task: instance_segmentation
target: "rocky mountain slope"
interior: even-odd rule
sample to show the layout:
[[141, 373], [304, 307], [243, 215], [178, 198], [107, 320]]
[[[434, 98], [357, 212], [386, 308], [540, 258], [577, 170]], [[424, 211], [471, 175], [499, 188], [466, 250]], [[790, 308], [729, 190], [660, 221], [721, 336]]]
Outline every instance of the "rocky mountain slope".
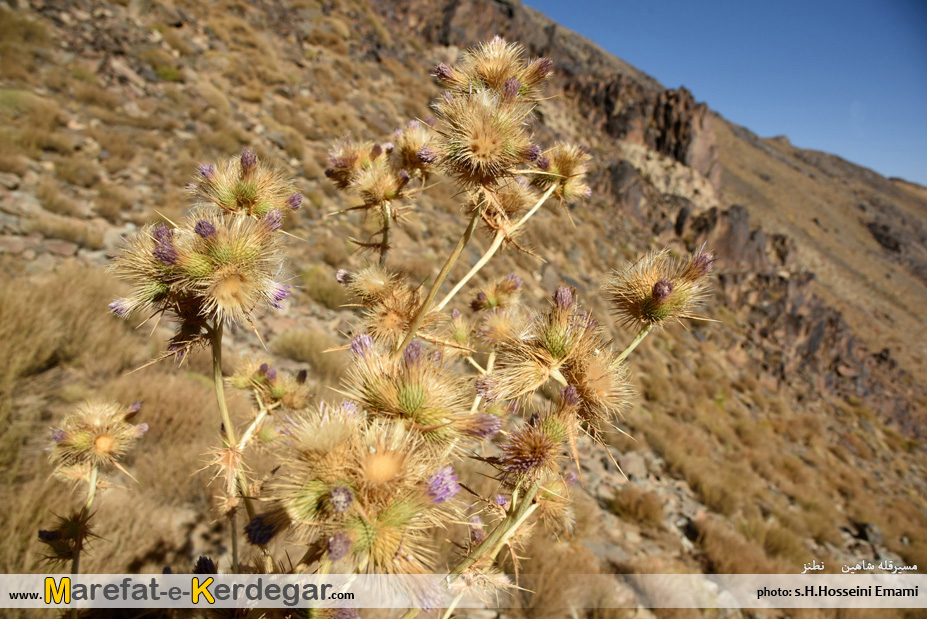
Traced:
[[[609, 311], [597, 292], [610, 270], [650, 248], [668, 246], [681, 253], [706, 243], [718, 252], [716, 291], [705, 312], [716, 321], [661, 331], [634, 353], [634, 377], [639, 393], [622, 426], [633, 438], [609, 437], [626, 480], [598, 449], [584, 446], [575, 535], [525, 551], [535, 573], [595, 564], [602, 573], [711, 572], [794, 572], [813, 558], [832, 564], [883, 557], [927, 565], [924, 444], [927, 403], [927, 189], [861, 168], [831, 155], [794, 148], [786, 138], [765, 139], [726, 121], [684, 89], [672, 90], [523, 5], [505, 0], [425, 2], [223, 0], [217, 3], [72, 0], [22, 0], [0, 7], [0, 334], [9, 353], [0, 364], [0, 460], [9, 504], [0, 521], [10, 534], [0, 547], [6, 571], [33, 570], [39, 557], [35, 523], [68, 506], [68, 497], [50, 482], [43, 452], [50, 423], [88, 394], [143, 401], [151, 432], [132, 466], [142, 485], [110, 492], [99, 509], [110, 539], [87, 562], [101, 571], [186, 569], [199, 553], [223, 554], [222, 534], [204, 499], [205, 474], [196, 474], [215, 433], [207, 358], [125, 374], [153, 356], [169, 332], [163, 325], [142, 334], [106, 315], [105, 307], [119, 288], [102, 270], [125, 236], [156, 216], [176, 217], [187, 205], [184, 186], [199, 163], [229, 156], [248, 145], [282, 163], [306, 196], [305, 207], [291, 227], [290, 265], [302, 288], [287, 310], [261, 323], [268, 353], [252, 333], [234, 334], [231, 355], [267, 354], [281, 368], [308, 368], [320, 384], [338, 380], [345, 360], [321, 353], [358, 323], [333, 272], [364, 263], [346, 241], [365, 225], [353, 215], [329, 215], [348, 206], [323, 176], [326, 151], [345, 132], [384, 141], [410, 118], [425, 118], [438, 91], [430, 68], [494, 33], [523, 43], [530, 54], [554, 58], [555, 76], [538, 108], [535, 137], [543, 145], [561, 137], [583, 144], [593, 153], [592, 198], [566, 215], [559, 207], [544, 208], [524, 236], [538, 257], [505, 253], [483, 278], [515, 271], [537, 303], [565, 280], [605, 323]], [[453, 187], [440, 185], [421, 195], [396, 238], [395, 265], [419, 281], [433, 277], [463, 226]], [[556, 600], [516, 595], [524, 616], [560, 616]], [[474, 263], [490, 240], [480, 237], [468, 249], [463, 262]], [[124, 519], [125, 509], [148, 511], [147, 523]], [[612, 326], [616, 342], [631, 336]]]

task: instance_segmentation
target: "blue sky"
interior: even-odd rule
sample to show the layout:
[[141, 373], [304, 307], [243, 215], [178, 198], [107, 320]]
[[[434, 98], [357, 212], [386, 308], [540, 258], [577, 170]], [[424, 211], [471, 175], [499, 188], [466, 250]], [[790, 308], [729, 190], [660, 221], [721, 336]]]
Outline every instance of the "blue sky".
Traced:
[[927, 186], [927, 0], [762, 1], [702, 2], [675, 0], [625, 2], [601, 0], [524, 0], [525, 4], [540, 11], [562, 25], [589, 38], [608, 51], [650, 75], [670, 89], [685, 85], [695, 96], [728, 119], [764, 137], [786, 134], [795, 146], [832, 153], [888, 176], [898, 176]]

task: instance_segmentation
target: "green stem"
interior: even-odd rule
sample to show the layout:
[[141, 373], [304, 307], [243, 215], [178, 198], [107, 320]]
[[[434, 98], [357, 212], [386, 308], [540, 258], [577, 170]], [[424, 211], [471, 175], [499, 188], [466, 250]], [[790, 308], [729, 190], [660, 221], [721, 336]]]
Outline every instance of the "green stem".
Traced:
[[555, 186], [552, 186], [524, 216], [511, 227], [497, 232], [490, 247], [471, 269], [455, 286], [437, 306], [435, 309], [439, 311], [445, 307], [450, 301], [471, 278], [485, 266], [498, 250], [506, 238], [511, 236], [515, 231], [527, 222], [530, 217], [536, 213], [553, 192]]
[[[77, 576], [80, 572], [80, 556], [84, 540], [82, 535], [83, 527], [83, 523], [88, 516], [96, 493], [98, 482], [98, 465], [91, 465], [88, 481], [89, 488], [87, 498], [79, 516], [78, 537], [75, 543], [71, 574]], [[78, 615], [78, 608], [71, 608], [70, 614], [73, 619], [77, 619]]]
[[617, 361], [620, 362], [625, 360], [630, 354], [644, 339], [651, 331], [653, 328], [653, 324], [651, 323], [641, 329], [635, 338], [622, 353], [618, 356]]
[[[485, 539], [482, 543], [478, 546], [451, 571], [448, 575], [460, 575], [490, 551], [498, 552], [497, 547], [501, 548], [504, 544], [517, 530], [534, 510], [533, 505], [534, 499], [539, 489], [539, 484], [534, 482], [519, 502], [515, 504], [515, 497], [513, 493], [513, 505], [506, 517], [499, 524]], [[419, 609], [411, 608], [402, 615], [401, 619], [412, 619], [418, 615]]]
[[477, 208], [466, 229], [429, 290], [425, 299], [415, 316], [405, 337], [396, 350], [397, 354], [402, 353], [414, 337], [426, 314], [430, 310], [430, 305], [451, 269], [469, 241], [482, 214], [485, 203], [481, 203]]
[[224, 434], [223, 439], [226, 445], [234, 445], [237, 443], [233, 426], [230, 418], [226, 401], [224, 394], [224, 380], [222, 372], [222, 349], [223, 323], [217, 320], [216, 324], [211, 331], [211, 340], [214, 386], [215, 392], [220, 413], [224, 429]]

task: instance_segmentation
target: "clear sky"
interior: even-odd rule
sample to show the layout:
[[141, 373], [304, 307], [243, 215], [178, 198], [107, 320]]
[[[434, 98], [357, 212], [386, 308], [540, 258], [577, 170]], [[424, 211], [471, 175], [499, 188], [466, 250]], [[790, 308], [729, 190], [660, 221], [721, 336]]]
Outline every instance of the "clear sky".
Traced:
[[525, 4], [538, 10], [672, 88], [685, 85], [696, 97], [731, 121], [744, 126], [762, 137], [786, 135], [795, 146], [832, 153], [888, 176], [897, 176], [927, 186], [927, 0], [848, 0], [836, 1], [758, 0], [720, 1], [652, 0], [623, 1], [593, 0], [523, 0]]

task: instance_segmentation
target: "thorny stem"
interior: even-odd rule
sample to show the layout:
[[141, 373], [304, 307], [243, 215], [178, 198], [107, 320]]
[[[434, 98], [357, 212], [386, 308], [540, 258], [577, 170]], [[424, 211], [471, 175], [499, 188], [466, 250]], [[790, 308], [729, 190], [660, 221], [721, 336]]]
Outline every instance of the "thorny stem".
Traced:
[[485, 253], [471, 269], [455, 286], [437, 306], [435, 309], [439, 311], [445, 307], [450, 301], [471, 278], [485, 266], [498, 250], [506, 238], [512, 234], [525, 223], [539, 209], [552, 193], [556, 186], [552, 186], [524, 216], [510, 228], [497, 231], [492, 243]]
[[383, 222], [382, 235], [380, 249], [380, 258], [379, 262], [380, 266], [385, 266], [387, 254], [389, 248], [389, 244], [391, 212], [391, 206], [389, 201], [385, 201], [382, 208], [383, 218]]
[[[497, 553], [496, 546], [501, 547], [516, 532], [516, 528], [522, 524], [533, 511], [532, 507], [537, 508], [534, 504], [534, 499], [539, 489], [539, 484], [534, 482], [516, 505], [514, 494], [512, 507], [506, 516], [492, 532], [487, 536], [483, 542], [449, 572], [449, 576], [462, 574], [488, 552], [494, 551], [493, 557]], [[402, 615], [401, 619], [412, 619], [418, 615], [419, 609], [412, 608]]]
[[[78, 529], [78, 536], [75, 546], [72, 564], [71, 574], [75, 575], [79, 574], [80, 564], [80, 555], [83, 545], [83, 523], [89, 514], [95, 495], [97, 489], [98, 475], [98, 466], [94, 464], [91, 467], [88, 482], [89, 487], [87, 498], [79, 516], [80, 521]], [[78, 612], [77, 608], [72, 608], [70, 614], [73, 619], [78, 618]]]
[[630, 354], [643, 340], [651, 331], [653, 328], [653, 324], [651, 323], [641, 329], [635, 338], [621, 354], [617, 357], [617, 362], [620, 362], [626, 359]]
[[481, 217], [485, 202], [477, 207], [469, 224], [458, 242], [456, 247], [448, 258], [428, 292], [426, 297], [415, 316], [405, 337], [396, 350], [397, 354], [401, 354], [414, 337], [438, 290], [443, 283], [450, 270], [457, 260], [470, 239], [477, 224]]
[[[224, 393], [224, 381], [222, 371], [222, 349], [223, 323], [217, 319], [216, 323], [210, 331], [214, 379], [214, 387], [224, 429], [223, 442], [228, 449], [237, 449], [234, 427], [231, 421]], [[238, 548], [236, 515], [233, 510], [228, 516], [230, 524], [232, 539], [232, 555], [233, 573], [238, 573]], [[250, 519], [254, 517], [254, 508], [247, 494], [248, 485], [240, 469], [236, 467], [234, 474], [245, 504]]]

